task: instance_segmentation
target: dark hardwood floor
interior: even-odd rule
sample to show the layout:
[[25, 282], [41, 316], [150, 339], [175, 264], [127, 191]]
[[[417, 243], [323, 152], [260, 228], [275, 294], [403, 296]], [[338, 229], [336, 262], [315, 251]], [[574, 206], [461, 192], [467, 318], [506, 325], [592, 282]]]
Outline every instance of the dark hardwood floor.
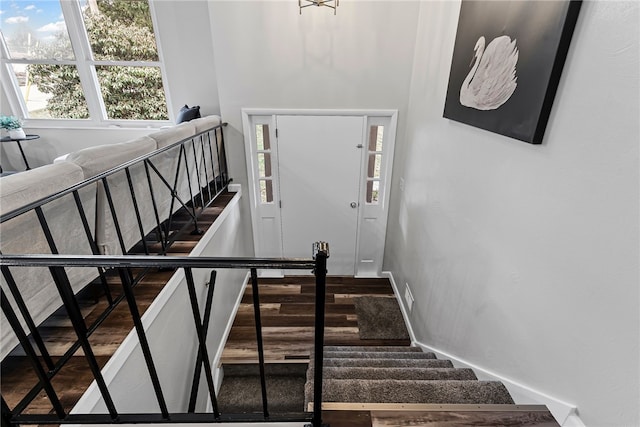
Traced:
[[[289, 276], [284, 278], [260, 278], [259, 294], [261, 307], [261, 315], [265, 354], [265, 360], [269, 362], [294, 361], [307, 362], [313, 345], [314, 333], [314, 324], [315, 278], [311, 276]], [[350, 277], [328, 276], [325, 310], [325, 345], [410, 345], [410, 340], [361, 340], [358, 331], [358, 321], [353, 300], [353, 296], [372, 295], [393, 295], [393, 290], [388, 280], [383, 278], [357, 279]], [[247, 286], [222, 356], [222, 363], [231, 363], [254, 362], [258, 360], [251, 286]]]

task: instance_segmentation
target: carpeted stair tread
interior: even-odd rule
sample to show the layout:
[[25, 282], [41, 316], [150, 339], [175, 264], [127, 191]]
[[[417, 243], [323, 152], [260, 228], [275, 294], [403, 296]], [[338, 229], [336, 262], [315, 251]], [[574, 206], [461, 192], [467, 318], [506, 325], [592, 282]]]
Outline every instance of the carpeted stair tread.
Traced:
[[427, 353], [423, 352], [362, 352], [340, 351], [324, 351], [324, 358], [328, 359], [331, 358], [357, 358], [374, 359], [378, 358], [389, 359], [436, 359], [435, 354], [430, 352]]
[[[224, 364], [223, 369], [224, 375], [221, 387], [217, 395], [218, 409], [223, 413], [262, 413], [262, 405], [261, 388], [258, 364]], [[307, 364], [266, 364], [265, 368], [268, 406], [271, 414], [299, 413], [304, 410], [304, 388], [305, 387]]]
[[[381, 403], [425, 403], [448, 404], [513, 404], [514, 402], [503, 384], [496, 381], [441, 381], [419, 380], [372, 380], [350, 379], [324, 379], [323, 384], [323, 402]], [[305, 386], [305, 408], [307, 403], [313, 401], [313, 385], [309, 381]]]
[[397, 359], [383, 358], [373, 359], [351, 358], [325, 358], [323, 361], [323, 367], [396, 367], [439, 368], [454, 368], [453, 364], [450, 360], [436, 359]]
[[[218, 407], [222, 413], [262, 413], [262, 407], [260, 377], [245, 376], [239, 377], [234, 376], [224, 379], [217, 397]], [[305, 377], [274, 376], [266, 378], [268, 408], [271, 414], [282, 413], [298, 413], [304, 410], [304, 403], [300, 396], [304, 391]]]
[[412, 352], [421, 353], [422, 351], [419, 347], [401, 346], [324, 346], [324, 352], [334, 352], [338, 351], [351, 352]]
[[[347, 368], [341, 367], [324, 367], [322, 376], [326, 379], [371, 379], [384, 380], [388, 379], [405, 380], [478, 380], [472, 369], [466, 368], [388, 368], [366, 367], [351, 367]], [[312, 375], [313, 371], [311, 368], [307, 375]], [[312, 380], [312, 377], [308, 377], [307, 380]]]

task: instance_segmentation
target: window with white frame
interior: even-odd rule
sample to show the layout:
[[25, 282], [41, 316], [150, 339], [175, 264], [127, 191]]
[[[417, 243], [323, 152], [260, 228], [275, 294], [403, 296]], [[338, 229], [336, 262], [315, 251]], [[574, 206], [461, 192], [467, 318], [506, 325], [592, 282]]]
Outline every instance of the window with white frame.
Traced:
[[260, 195], [259, 200], [261, 204], [269, 203], [273, 203], [273, 187], [272, 164], [271, 160], [272, 154], [272, 149], [270, 141], [269, 126], [268, 124], [255, 124], [256, 149], [258, 170], [258, 187]]
[[379, 202], [382, 162], [384, 134], [384, 125], [372, 125], [369, 130], [368, 153], [366, 185], [366, 193], [365, 202], [369, 204], [378, 204]]
[[93, 123], [127, 121], [169, 120], [162, 69], [148, 0], [27, 0], [3, 0], [0, 4], [0, 15], [2, 67], [2, 81], [12, 105], [13, 114], [32, 119], [76, 119]]

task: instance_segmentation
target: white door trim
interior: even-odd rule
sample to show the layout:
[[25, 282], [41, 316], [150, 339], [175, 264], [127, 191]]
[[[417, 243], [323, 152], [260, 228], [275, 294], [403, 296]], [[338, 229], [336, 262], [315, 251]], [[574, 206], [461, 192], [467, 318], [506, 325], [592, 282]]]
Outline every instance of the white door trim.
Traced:
[[[260, 206], [258, 199], [257, 179], [253, 157], [257, 155], [254, 143], [252, 118], [257, 116], [270, 117], [272, 141], [275, 141], [275, 129], [276, 117], [280, 115], [329, 116], [359, 116], [365, 118], [365, 130], [362, 143], [365, 148], [362, 155], [361, 188], [360, 204], [356, 246], [356, 276], [382, 277], [382, 267], [389, 205], [392, 170], [398, 111], [394, 109], [287, 109], [265, 108], [242, 108], [242, 115], [247, 169], [255, 252], [258, 257], [271, 255], [264, 252], [265, 244], [263, 236], [265, 234], [260, 217]], [[381, 182], [379, 205], [366, 207], [364, 202], [366, 191], [361, 190], [366, 187], [366, 170], [368, 135], [367, 129], [372, 125], [381, 123], [382, 118], [385, 124], [385, 137], [382, 170], [384, 178]], [[362, 239], [364, 235], [370, 236], [375, 233], [375, 240], [379, 249], [373, 252], [369, 249], [371, 240]], [[375, 225], [365, 212], [371, 212], [372, 208], [376, 211]], [[272, 154], [273, 169], [277, 170], [277, 152]], [[276, 212], [278, 231], [281, 239], [280, 227], [281, 223], [280, 213]], [[279, 191], [274, 188], [274, 203], [279, 204]], [[362, 268], [366, 263], [360, 261], [364, 256], [370, 265]], [[267, 233], [272, 236], [276, 233], [275, 229]]]
[[398, 110], [390, 109], [290, 109], [256, 108], [243, 108], [242, 110], [243, 120], [245, 116], [251, 116], [258, 115], [265, 116], [270, 115], [274, 116], [281, 115], [297, 115], [320, 116], [366, 116], [377, 117], [384, 116], [392, 118], [392, 123], [396, 123], [397, 119]]

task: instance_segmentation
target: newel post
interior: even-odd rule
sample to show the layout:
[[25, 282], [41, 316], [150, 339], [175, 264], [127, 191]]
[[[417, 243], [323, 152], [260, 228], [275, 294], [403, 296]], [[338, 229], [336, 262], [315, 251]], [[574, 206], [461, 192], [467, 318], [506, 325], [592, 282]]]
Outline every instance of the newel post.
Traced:
[[316, 279], [315, 318], [315, 334], [314, 357], [314, 401], [312, 426], [319, 427], [322, 425], [322, 398], [323, 366], [323, 356], [325, 317], [326, 284], [327, 266], [327, 259], [329, 256], [329, 246], [327, 242], [317, 242], [313, 244], [313, 257], [315, 261], [315, 267], [314, 272]]

